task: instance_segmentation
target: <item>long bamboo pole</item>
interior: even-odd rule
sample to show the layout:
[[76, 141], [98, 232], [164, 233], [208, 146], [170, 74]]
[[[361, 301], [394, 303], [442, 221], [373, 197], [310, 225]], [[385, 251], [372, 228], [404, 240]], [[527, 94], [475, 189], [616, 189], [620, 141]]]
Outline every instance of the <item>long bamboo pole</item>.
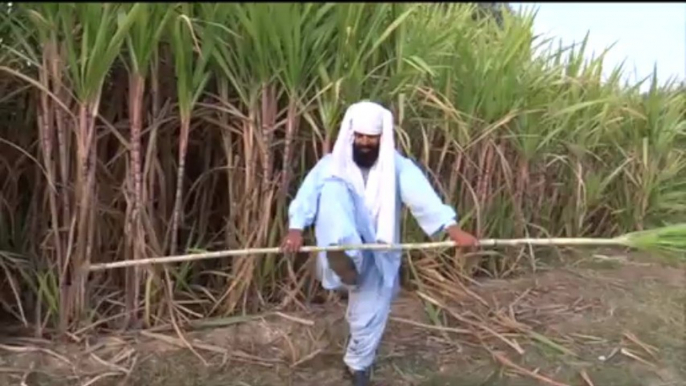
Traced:
[[[269, 248], [261, 248], [220, 251], [161, 257], [156, 257], [134, 260], [128, 260], [90, 265], [87, 271], [98, 271], [139, 265], [172, 263], [238, 256], [262, 254], [278, 254], [282, 253], [279, 247], [271, 247]], [[479, 241], [479, 247], [519, 246], [523, 245], [540, 246], [627, 246], [628, 239], [621, 236], [613, 238], [547, 238], [493, 239], [484, 239]], [[348, 250], [374, 250], [378, 251], [434, 249], [457, 247], [453, 241], [436, 242], [392, 244], [377, 244], [345, 245], [324, 247], [306, 246], [301, 248], [299, 252], [343, 251]]]

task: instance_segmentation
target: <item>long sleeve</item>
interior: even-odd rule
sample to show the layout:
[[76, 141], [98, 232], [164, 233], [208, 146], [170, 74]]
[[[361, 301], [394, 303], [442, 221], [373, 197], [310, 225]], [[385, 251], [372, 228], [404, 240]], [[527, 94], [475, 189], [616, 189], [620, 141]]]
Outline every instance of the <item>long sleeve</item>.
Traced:
[[456, 223], [457, 215], [453, 208], [443, 203], [419, 167], [412, 161], [402, 156], [398, 156], [397, 161], [399, 165], [398, 172], [398, 180], [401, 200], [410, 210], [424, 232], [430, 237], [445, 229], [448, 226]]
[[329, 162], [329, 156], [324, 156], [306, 176], [299, 189], [294, 199], [289, 206], [288, 212], [289, 220], [289, 229], [297, 229], [302, 230], [312, 224], [317, 214], [318, 203], [321, 186], [321, 177]]

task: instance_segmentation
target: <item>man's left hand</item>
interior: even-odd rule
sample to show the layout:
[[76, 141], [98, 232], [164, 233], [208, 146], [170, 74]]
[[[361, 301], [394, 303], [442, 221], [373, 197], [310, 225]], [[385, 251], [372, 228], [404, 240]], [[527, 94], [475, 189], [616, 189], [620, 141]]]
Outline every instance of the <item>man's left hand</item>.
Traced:
[[455, 242], [457, 246], [468, 247], [478, 246], [478, 239], [469, 233], [462, 230], [460, 228], [458, 225], [453, 225], [445, 229], [450, 239]]

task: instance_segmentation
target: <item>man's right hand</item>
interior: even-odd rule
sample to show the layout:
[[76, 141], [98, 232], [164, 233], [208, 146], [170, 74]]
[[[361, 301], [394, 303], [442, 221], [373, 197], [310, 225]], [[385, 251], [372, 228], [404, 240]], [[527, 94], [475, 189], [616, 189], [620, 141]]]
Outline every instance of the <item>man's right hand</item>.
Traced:
[[302, 231], [297, 229], [290, 229], [285, 237], [282, 242], [281, 247], [281, 251], [285, 253], [294, 253], [299, 251], [302, 246], [303, 240]]

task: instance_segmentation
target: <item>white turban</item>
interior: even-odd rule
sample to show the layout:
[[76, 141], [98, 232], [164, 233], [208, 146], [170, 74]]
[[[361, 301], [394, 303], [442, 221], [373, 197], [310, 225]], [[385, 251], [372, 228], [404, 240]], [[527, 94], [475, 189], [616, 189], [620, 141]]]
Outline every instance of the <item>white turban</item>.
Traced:
[[[334, 161], [334, 174], [350, 183], [364, 200], [375, 227], [377, 241], [384, 243], [393, 243], [395, 234], [396, 222], [396, 186], [395, 151], [392, 113], [380, 105], [369, 101], [363, 101], [351, 105], [345, 113], [332, 154]], [[366, 187], [359, 166], [354, 163], [352, 155], [352, 147], [355, 132], [368, 135], [381, 135], [380, 142], [379, 155], [376, 163], [369, 171]]]

